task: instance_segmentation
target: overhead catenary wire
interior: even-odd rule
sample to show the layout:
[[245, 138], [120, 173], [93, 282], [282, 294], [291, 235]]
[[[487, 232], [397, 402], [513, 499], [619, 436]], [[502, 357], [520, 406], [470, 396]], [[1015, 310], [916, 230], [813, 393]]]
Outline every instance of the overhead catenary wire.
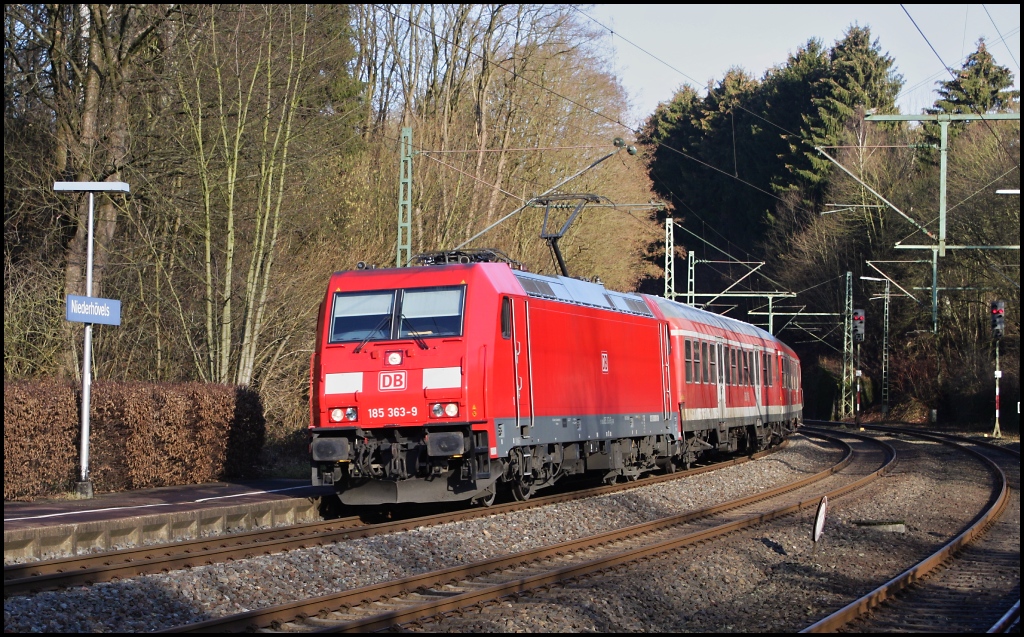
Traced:
[[[580, 14], [645, 54], [698, 85], [701, 84], [691, 76], [653, 54], [574, 6], [573, 8]], [[757, 113], [746, 108], [740, 104], [733, 105], [740, 109], [772, 126], [805, 145], [810, 149], [814, 148], [813, 142], [807, 139], [801, 134], [795, 133]], [[737, 263], [742, 263], [730, 254], [688, 229], [678, 224], [674, 224], [707, 245], [724, 254]], [[656, 178], [668, 191], [673, 198], [683, 205], [700, 220], [701, 216], [694, 211], [669, 187], [660, 180]], [[836, 277], [809, 287], [801, 292], [805, 292], [835, 280], [842, 277]], [[780, 283], [767, 276], [762, 271], [761, 275], [767, 280], [781, 287]], [[731, 176], [738, 179], [738, 172]], [[727, 237], [721, 237], [728, 242]], [[674, 150], [667, 146], [660, 146]], [[712, 228], [717, 234], [722, 235]], [[719, 171], [727, 175], [724, 171]]]
[[[940, 62], [953, 79], [954, 83], [959, 84], [959, 75], [945, 63], [941, 56], [934, 47], [928, 38], [903, 4], [900, 5], [919, 33]], [[1009, 151], [1003, 148], [1002, 141], [988, 120], [983, 119], [981, 120], [999, 143], [997, 146], [1009, 155]], [[971, 110], [976, 114], [982, 115], [976, 105], [970, 105]], [[1010, 158], [1013, 161], [1012, 155]]]
[[493, 152], [526, 152], [537, 151], [560, 150], [595, 149], [602, 148], [605, 146], [589, 145], [582, 145], [578, 146], [557, 146], [543, 147], [521, 148], [472, 149], [431, 150], [426, 149], [418, 150], [419, 154], [463, 154]]
[[[897, 101], [902, 96], [906, 94], [911, 93], [924, 86], [934, 84], [935, 80], [946, 74], [946, 69], [934, 73], [916, 83], [902, 89], [897, 97]], [[1000, 39], [993, 42], [1006, 44], [1006, 38], [1018, 34], [1020, 30], [1018, 27], [1008, 32], [1005, 37], [1001, 37]], [[966, 60], [968, 56], [963, 56], [957, 61], [962, 65]]]
[[472, 179], [499, 191], [504, 194], [521, 202], [526, 201], [524, 198], [507, 191], [496, 185], [479, 178], [466, 172], [439, 159], [432, 157], [430, 153], [419, 153], [423, 156]]
[[996, 31], [1007, 50], [1019, 72], [1020, 72], [1020, 67], [1019, 63], [1014, 55], [1012, 50], [1007, 43], [994, 19], [988, 10], [986, 5], [982, 4], [982, 7], [992, 23]]
[[[490, 59], [489, 64], [517, 77], [539, 89], [549, 93], [595, 115], [621, 127], [635, 134], [641, 132], [624, 123], [620, 119], [595, 110], [573, 99], [559, 93], [512, 70]], [[658, 146], [673, 152], [747, 186], [781, 202], [786, 203], [784, 199], [768, 191], [758, 187], [742, 179], [682, 151], [662, 143], [657, 143]], [[382, 5], [382, 10], [394, 17], [401, 20], [422, 31], [429, 33], [440, 40], [479, 58], [484, 59], [481, 55], [434, 32], [430, 29], [416, 23], [405, 17], [389, 11], [387, 7]]]

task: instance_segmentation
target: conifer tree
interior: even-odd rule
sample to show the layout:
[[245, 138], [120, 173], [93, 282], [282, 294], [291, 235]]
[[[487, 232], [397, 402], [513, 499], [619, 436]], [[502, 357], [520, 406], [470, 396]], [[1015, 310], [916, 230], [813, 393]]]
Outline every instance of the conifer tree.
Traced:
[[[1009, 68], [998, 65], [986, 47], [983, 38], [978, 41], [978, 49], [969, 55], [953, 79], [938, 81], [939, 99], [935, 100], [934, 107], [925, 110], [930, 114], [974, 114], [1009, 111], [1019, 105], [1020, 91], [1006, 90], [1013, 86], [1014, 76]], [[924, 128], [927, 141], [936, 146], [940, 140], [940, 131], [938, 123], [927, 123]], [[955, 122], [950, 125], [950, 135], [956, 135], [971, 122]]]
[[[887, 53], [883, 53], [877, 39], [872, 41], [869, 27], [854, 26], [849, 27], [844, 38], [831, 49], [828, 73], [815, 86], [814, 108], [804, 118], [804, 133], [814, 146], [836, 145], [841, 140], [844, 127], [855, 115], [858, 107], [866, 110], [873, 109], [880, 112], [894, 112], [896, 99], [903, 85], [903, 78], [894, 70], [895, 60]], [[797, 168], [796, 174], [814, 193], [820, 190], [831, 171], [830, 163], [812, 150], [807, 150], [806, 155], [811, 167], [807, 169]]]
[[934, 108], [928, 109], [928, 113], [955, 113], [1000, 112], [1010, 110], [1013, 105], [1019, 103], [1020, 91], [1006, 89], [1013, 86], [1014, 76], [1008, 68], [997, 64], [987, 49], [983, 38], [978, 41], [978, 49], [969, 56], [955, 78], [938, 82], [940, 99], [936, 100]]

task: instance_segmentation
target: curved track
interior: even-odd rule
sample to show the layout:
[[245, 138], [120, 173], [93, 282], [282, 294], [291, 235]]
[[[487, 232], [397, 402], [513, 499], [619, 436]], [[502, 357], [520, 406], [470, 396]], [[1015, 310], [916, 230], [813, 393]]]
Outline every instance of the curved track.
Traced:
[[969, 527], [928, 557], [881, 586], [807, 628], [801, 632], [1002, 632], [1018, 627], [1020, 575], [1020, 453], [1003, 447], [950, 435], [918, 433], [896, 428], [865, 425], [867, 429], [918, 437], [960, 447], [982, 460], [994, 478], [990, 500]]

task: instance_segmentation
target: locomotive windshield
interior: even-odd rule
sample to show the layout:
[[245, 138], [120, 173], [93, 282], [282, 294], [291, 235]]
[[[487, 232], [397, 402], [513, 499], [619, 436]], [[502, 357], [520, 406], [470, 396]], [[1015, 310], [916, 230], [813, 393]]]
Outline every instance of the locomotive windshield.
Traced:
[[373, 340], [382, 340], [390, 337], [392, 330], [392, 322], [395, 297], [395, 291], [368, 293], [336, 293], [334, 299], [330, 342], [359, 341], [364, 339]]
[[465, 287], [454, 287], [407, 289], [351, 293], [338, 292], [334, 295], [329, 343], [357, 341], [376, 341], [409, 338], [417, 339], [435, 337], [461, 336]]
[[399, 328], [399, 338], [449, 336], [461, 335], [463, 307], [463, 288], [446, 288], [448, 289], [408, 290], [404, 292], [401, 309], [401, 322]]

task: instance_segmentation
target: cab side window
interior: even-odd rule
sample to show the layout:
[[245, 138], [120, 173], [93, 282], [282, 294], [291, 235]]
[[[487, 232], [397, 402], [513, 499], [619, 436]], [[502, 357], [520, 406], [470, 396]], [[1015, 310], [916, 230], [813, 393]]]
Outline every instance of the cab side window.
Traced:
[[512, 324], [512, 308], [511, 299], [508, 297], [502, 297], [501, 322], [502, 338], [507, 340], [511, 338]]

